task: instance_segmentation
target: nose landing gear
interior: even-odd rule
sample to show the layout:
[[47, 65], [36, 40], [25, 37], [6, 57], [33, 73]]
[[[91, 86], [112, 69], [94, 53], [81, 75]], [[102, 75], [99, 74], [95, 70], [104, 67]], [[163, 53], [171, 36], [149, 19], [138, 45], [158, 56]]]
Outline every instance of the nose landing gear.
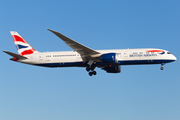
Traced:
[[161, 63], [161, 65], [160, 69], [163, 70], [164, 69], [163, 65], [164, 67], [165, 63]]

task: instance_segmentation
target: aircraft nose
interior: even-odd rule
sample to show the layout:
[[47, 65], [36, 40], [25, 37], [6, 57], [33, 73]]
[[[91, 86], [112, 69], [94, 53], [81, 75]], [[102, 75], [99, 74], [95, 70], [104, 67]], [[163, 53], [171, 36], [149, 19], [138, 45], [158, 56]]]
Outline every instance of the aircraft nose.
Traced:
[[173, 60], [176, 61], [177, 59], [173, 54]]

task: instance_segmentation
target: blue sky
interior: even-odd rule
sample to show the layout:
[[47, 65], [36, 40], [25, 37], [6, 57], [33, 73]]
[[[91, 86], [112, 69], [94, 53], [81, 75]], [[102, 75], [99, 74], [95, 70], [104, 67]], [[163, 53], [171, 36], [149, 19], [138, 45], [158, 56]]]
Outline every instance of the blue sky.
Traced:
[[[124, 66], [122, 66], [122, 72], [118, 74], [109, 74], [97, 68], [97, 75], [90, 78], [84, 68], [46, 68], [27, 65], [9, 61], [10, 56], [6, 55], [5, 53], [1, 52], [0, 83], [0, 120], [57, 120], [61, 119], [66, 120], [143, 120], [180, 120], [180, 82], [179, 71], [180, 65], [178, 60], [172, 63], [166, 64], [163, 71], [160, 70], [160, 65]], [[174, 54], [177, 58], [180, 58], [179, 50], [180, 38], [180, 6], [180, 1], [176, 0], [171, 1], [167, 0], [110, 0], [75, 0], [39, 0], [33, 1], [15, 0], [8, 0], [4, 1], [0, 1], [0, 42], [0, 51], [6, 50], [17, 53], [17, 51], [9, 31], [17, 31], [37, 50], [41, 52], [52, 51], [69, 51], [73, 49], [67, 47], [65, 43], [45, 28], [49, 28], [59, 32], [93, 49], [115, 49], [138, 48], [159, 48], [168, 50]]]

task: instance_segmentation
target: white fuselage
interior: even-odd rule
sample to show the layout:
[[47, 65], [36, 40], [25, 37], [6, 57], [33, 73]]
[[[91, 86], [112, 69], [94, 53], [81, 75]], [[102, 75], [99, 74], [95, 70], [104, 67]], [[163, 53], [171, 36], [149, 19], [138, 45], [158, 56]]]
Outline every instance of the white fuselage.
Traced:
[[[98, 67], [103, 67], [111, 65], [117, 66], [120, 65], [126, 65], [145, 64], [162, 64], [175, 61], [176, 59], [176, 57], [172, 54], [169, 52], [165, 50], [159, 49], [145, 48], [147, 49], [125, 49], [105, 50], [95, 50], [102, 54], [109, 53], [116, 53], [116, 59], [118, 60], [117, 63], [95, 62], [97, 63], [94, 64]], [[82, 57], [81, 57], [79, 53], [72, 51], [65, 51], [63, 52], [38, 52], [31, 55], [26, 55], [25, 57], [29, 58], [28, 59], [22, 60], [18, 60], [18, 62], [20, 62], [33, 65], [48, 67], [87, 67], [88, 65], [87, 63], [83, 63]], [[146, 52], [152, 50], [160, 50], [164, 51], [163, 53], [154, 51], [152, 52]]]
[[9, 59], [11, 60], [27, 64], [46, 67], [86, 67], [86, 71], [88, 71], [90, 76], [98, 74], [97, 73], [97, 72], [93, 70], [97, 67], [100, 68], [108, 73], [120, 73], [121, 71], [121, 65], [130, 65], [151, 64], [161, 64], [161, 68], [159, 69], [163, 70], [163, 67], [165, 63], [167, 63], [172, 62], [176, 60], [176, 57], [172, 54], [166, 50], [150, 48], [140, 49], [125, 49], [103, 50], [94, 50], [79, 43], [73, 40], [58, 32], [48, 29], [49, 31], [53, 33], [62, 40], [70, 47], [75, 51], [47, 52], [39, 52], [34, 49], [20, 34], [15, 31], [10, 31], [19, 54], [14, 53], [7, 51], [2, 51], [14, 58]]

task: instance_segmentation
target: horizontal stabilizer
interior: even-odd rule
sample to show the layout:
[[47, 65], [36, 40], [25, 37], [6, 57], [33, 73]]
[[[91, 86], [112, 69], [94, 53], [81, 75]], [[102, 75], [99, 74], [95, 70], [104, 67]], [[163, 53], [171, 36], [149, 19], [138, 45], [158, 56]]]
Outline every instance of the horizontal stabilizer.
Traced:
[[13, 57], [14, 57], [18, 59], [28, 59], [28, 58], [14, 53], [7, 51], [2, 51], [8, 54]]

